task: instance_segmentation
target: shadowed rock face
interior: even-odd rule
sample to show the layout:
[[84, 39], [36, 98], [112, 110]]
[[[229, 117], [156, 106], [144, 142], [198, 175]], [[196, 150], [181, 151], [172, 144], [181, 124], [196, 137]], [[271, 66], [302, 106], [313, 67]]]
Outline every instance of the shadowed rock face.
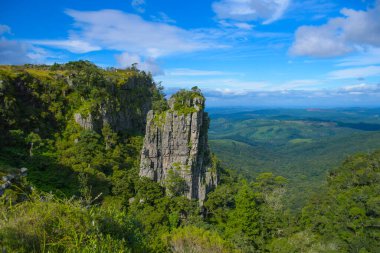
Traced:
[[[204, 98], [199, 91], [181, 91], [172, 97], [169, 101], [169, 110], [158, 113], [150, 111], [147, 116], [146, 132], [141, 157], [140, 172], [140, 176], [147, 177], [165, 186], [168, 194], [184, 195], [190, 199], [198, 199], [202, 205], [208, 192], [217, 185], [217, 174], [212, 162], [211, 156], [208, 144], [208, 131], [209, 121], [208, 114], [204, 112]], [[172, 184], [182, 184], [177, 186]]]

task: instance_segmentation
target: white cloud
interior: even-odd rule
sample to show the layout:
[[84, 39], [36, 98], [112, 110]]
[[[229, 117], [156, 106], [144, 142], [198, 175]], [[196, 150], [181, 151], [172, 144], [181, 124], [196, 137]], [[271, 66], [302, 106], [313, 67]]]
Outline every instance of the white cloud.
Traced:
[[238, 28], [246, 30], [251, 30], [253, 27], [253, 25], [243, 22], [238, 22], [233, 24]]
[[334, 19], [327, 24], [319, 27], [315, 26], [303, 26], [299, 28], [296, 32], [295, 41], [290, 50], [290, 53], [294, 55], [304, 55], [316, 57], [329, 57], [342, 55], [347, 53], [353, 50], [346, 42], [339, 28], [341, 19]]
[[340, 60], [337, 66], [356, 66], [373, 65], [380, 64], [380, 48], [379, 48], [369, 47], [371, 48], [366, 48], [365, 50], [354, 56], [346, 57]]
[[341, 13], [344, 17], [334, 18], [330, 19], [326, 24], [319, 26], [302, 26], [296, 31], [295, 40], [290, 50], [291, 53], [295, 55], [299, 55], [319, 57], [329, 57], [343, 55], [356, 49], [365, 46], [372, 46], [376, 47], [380, 46], [380, 1], [377, 1], [375, 8], [364, 11], [358, 11], [350, 9], [342, 9]]
[[237, 28], [243, 30], [252, 30], [254, 27], [254, 25], [244, 22], [233, 22], [226, 20], [219, 20], [218, 23], [224, 28]]
[[0, 24], [0, 35], [7, 34], [5, 33], [10, 33], [11, 31], [10, 27], [9, 26]]
[[380, 90], [380, 85], [370, 84], [357, 84], [359, 85], [345, 86], [334, 89], [300, 90], [271, 90], [273, 91], [247, 89], [243, 90], [235, 89], [203, 89], [203, 92], [206, 97], [208, 106], [225, 106], [226, 102], [230, 106], [253, 106], [258, 107], [262, 106], [277, 107], [286, 107], [288, 108], [293, 106], [300, 107], [334, 107], [357, 106], [379, 106]]
[[220, 93], [221, 95], [232, 96], [241, 96], [246, 95], [250, 92], [246, 90], [241, 90], [225, 88], [218, 88], [216, 89], [215, 90], [215, 91]]
[[[65, 13], [74, 19], [75, 23], [74, 25], [75, 29], [69, 31], [68, 39], [62, 40], [35, 40], [29, 42], [35, 45], [63, 49], [67, 50], [73, 53], [86, 53], [99, 50], [113, 50], [121, 52], [116, 58], [120, 66], [126, 66], [132, 63], [130, 59], [139, 63], [140, 69], [146, 70], [156, 74], [161, 72], [156, 62], [157, 58], [175, 54], [193, 52], [210, 48], [224, 47], [211, 42], [215, 40], [214, 35], [210, 35], [206, 31], [200, 30], [188, 30], [180, 28], [174, 25], [165, 23], [145, 20], [138, 15], [126, 13], [118, 10], [108, 10], [90, 11], [86, 11], [66, 10]], [[160, 18], [165, 18], [166, 22], [173, 23], [163, 12]]]
[[89, 43], [85, 41], [77, 40], [34, 40], [29, 42], [36, 45], [47, 46], [64, 49], [74, 53], [84, 53], [101, 50], [102, 48], [98, 46], [94, 45], [92, 45]]
[[290, 0], [265, 0], [267, 1], [259, 0], [221, 0], [213, 3], [212, 7], [214, 11], [220, 19], [231, 19], [233, 20], [244, 21], [263, 20], [263, 24], [268, 24], [273, 22], [281, 18], [288, 7], [290, 3]]
[[49, 64], [46, 61], [47, 59], [52, 60], [58, 60], [59, 58], [58, 56], [51, 52], [49, 52], [42, 48], [37, 47], [30, 45], [29, 48], [27, 55], [28, 58], [30, 58], [32, 63], [45, 63]]
[[28, 43], [15, 40], [11, 40], [4, 38], [0, 38], [0, 64], [8, 64], [19, 65], [29, 63], [43, 63], [49, 58], [55, 58], [52, 56], [48, 52], [41, 48], [35, 47]]
[[347, 85], [341, 85], [346, 82], [341, 82], [340, 87], [332, 88], [327, 88], [326, 80], [307, 79], [301, 80], [292, 80], [277, 84], [265, 82], [246, 81], [230, 78], [203, 78], [200, 76], [193, 79], [186, 78], [182, 79], [176, 77], [165, 75], [165, 91], [168, 94], [172, 94], [181, 87], [191, 87], [197, 84], [202, 90], [207, 99], [207, 106], [225, 106], [226, 102], [230, 106], [279, 106], [290, 107], [294, 106], [323, 107], [365, 106], [379, 106], [380, 92], [380, 84], [373, 84], [360, 82]]
[[163, 73], [161, 69], [152, 57], [144, 60], [142, 60], [140, 56], [135, 54], [131, 54], [127, 52], [125, 52], [120, 55], [116, 56], [116, 58], [119, 64], [119, 66], [125, 68], [125, 67], [129, 67], [133, 64], [137, 63], [137, 68], [144, 71], [153, 73], [152, 74], [152, 75], [156, 75], [161, 74]]
[[363, 83], [359, 83], [361, 84], [356, 84], [352, 85], [344, 86], [338, 89], [342, 91], [357, 92], [375, 91], [377, 90], [378, 91], [380, 87], [378, 86], [380, 85], [374, 85]]
[[28, 52], [28, 48], [27, 44], [21, 43], [13, 40], [9, 40], [2, 38], [0, 40], [0, 64], [17, 64], [15, 65], [31, 62], [31, 59], [27, 56]]
[[292, 90], [296, 89], [309, 90], [318, 89], [321, 82], [320, 80], [310, 79], [302, 79], [300, 80], [291, 80], [286, 82], [279, 85], [273, 86], [272, 90]]
[[[116, 10], [84, 11], [68, 10], [65, 12], [74, 19], [77, 30], [70, 31], [69, 41], [80, 41], [84, 42], [88, 45], [94, 46], [95, 51], [98, 47], [105, 49], [116, 50], [124, 52], [126, 51], [146, 57], [151, 57], [155, 58], [176, 53], [191, 52], [209, 48], [212, 46], [210, 42], [206, 41], [204, 34], [200, 34], [171, 25], [147, 21], [136, 15], [126, 13]], [[75, 52], [83, 50], [82, 45], [78, 45], [78, 48], [70, 47], [69, 50]], [[54, 41], [55, 45], [59, 42]]]
[[376, 46], [380, 46], [380, 1], [378, 1], [376, 7], [367, 11], [357, 11], [350, 9], [344, 9], [340, 12], [346, 17], [342, 25], [346, 39], [354, 43], [361, 44]]
[[156, 15], [151, 16], [152, 20], [156, 22], [168, 23], [168, 24], [172, 23], [172, 24], [176, 23], [176, 21], [168, 16], [167, 14], [163, 12], [160, 12]]
[[132, 0], [131, 4], [133, 8], [137, 11], [141, 13], [144, 13], [145, 11], [145, 0]]
[[355, 68], [351, 68], [333, 71], [328, 74], [331, 79], [338, 79], [363, 78], [367, 77], [380, 75], [380, 66], [367, 66], [365, 67]]
[[[28, 63], [41, 63], [45, 61], [49, 56], [47, 52], [44, 49], [33, 46], [29, 43], [15, 40], [9, 39], [4, 36], [0, 36], [0, 64], [11, 64], [18, 65]], [[11, 34], [11, 27], [4, 25], [0, 25], [0, 35], [5, 35], [6, 33]]]
[[322, 19], [332, 15], [331, 14], [339, 10], [338, 4], [334, 3], [334, 1], [328, 0], [293, 0], [290, 5], [287, 11], [287, 18], [295, 19], [299, 21], [302, 20], [308, 20], [306, 21]]

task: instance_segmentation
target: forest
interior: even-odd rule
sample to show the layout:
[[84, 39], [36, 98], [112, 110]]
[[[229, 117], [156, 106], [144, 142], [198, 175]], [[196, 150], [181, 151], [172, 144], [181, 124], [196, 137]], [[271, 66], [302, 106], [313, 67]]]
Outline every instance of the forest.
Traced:
[[[87, 61], [78, 61], [64, 64], [42, 65], [0, 66], [0, 174], [1, 178], [0, 201], [0, 249], [4, 252], [267, 252], [377, 252], [380, 247], [380, 151], [377, 121], [351, 121], [336, 115], [326, 119], [319, 115], [282, 117], [284, 111], [260, 117], [244, 114], [228, 117], [211, 112], [210, 141], [215, 167], [219, 174], [218, 186], [208, 194], [203, 205], [199, 205], [198, 201], [175, 194], [166, 194], [164, 185], [139, 176], [140, 157], [144, 136], [144, 120], [148, 109], [159, 111], [167, 110], [167, 99], [160, 84], [154, 81], [151, 74], [139, 70], [134, 66], [125, 69], [101, 68]], [[189, 113], [189, 108], [179, 108], [184, 114]], [[195, 93], [179, 92], [177, 97]], [[326, 145], [320, 141], [335, 143], [325, 149]], [[301, 190], [310, 182], [309, 191]]]
[[221, 158], [224, 166], [232, 167], [247, 178], [254, 178], [261, 172], [269, 171], [287, 178], [289, 182], [287, 194], [288, 204], [291, 209], [300, 209], [312, 193], [319, 190], [331, 170], [339, 166], [346, 158], [359, 152], [372, 152], [378, 149], [380, 136], [379, 128], [380, 124], [380, 110], [376, 108], [341, 108], [317, 109], [313, 108], [295, 109], [278, 108], [274, 109], [247, 109], [241, 108], [229, 109], [211, 108], [210, 145], [217, 156]]

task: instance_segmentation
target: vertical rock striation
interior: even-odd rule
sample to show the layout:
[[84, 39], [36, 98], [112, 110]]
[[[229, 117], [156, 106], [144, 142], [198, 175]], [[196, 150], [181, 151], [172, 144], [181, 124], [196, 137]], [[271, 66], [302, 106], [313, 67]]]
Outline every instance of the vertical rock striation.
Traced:
[[147, 116], [146, 132], [141, 157], [140, 172], [140, 176], [147, 177], [157, 182], [159, 182], [166, 187], [167, 194], [172, 195], [183, 195], [190, 199], [198, 199], [202, 204], [208, 192], [217, 185], [217, 175], [216, 166], [213, 162], [208, 144], [208, 131], [209, 121], [208, 114], [204, 112], [204, 105], [205, 99], [198, 89], [194, 89], [191, 91], [181, 91], [174, 95], [169, 101], [169, 109], [165, 111], [161, 112], [150, 111]]

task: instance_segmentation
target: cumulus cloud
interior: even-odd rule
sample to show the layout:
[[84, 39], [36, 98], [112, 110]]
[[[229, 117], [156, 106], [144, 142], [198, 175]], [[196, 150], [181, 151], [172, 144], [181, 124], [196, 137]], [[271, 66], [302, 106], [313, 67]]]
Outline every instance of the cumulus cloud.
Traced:
[[344, 9], [340, 12], [346, 17], [342, 25], [342, 29], [343, 29], [346, 40], [355, 43], [359, 44], [363, 44], [375, 46], [380, 46], [380, 1], [378, 1], [376, 7], [367, 11], [357, 11], [350, 9]]
[[347, 44], [343, 34], [341, 30], [339, 29], [341, 21], [340, 19], [334, 19], [327, 24], [319, 27], [315, 26], [303, 26], [298, 29], [295, 36], [295, 41], [290, 50], [290, 53], [294, 55], [304, 55], [316, 57], [329, 57], [342, 55], [347, 53], [353, 50], [351, 46]]
[[137, 15], [125, 13], [117, 10], [83, 11], [68, 10], [65, 13], [74, 19], [76, 30], [70, 31], [69, 39], [60, 41], [56, 40], [46, 40], [34, 42], [41, 45], [63, 48], [75, 53], [95, 51], [101, 49], [115, 50], [124, 52], [126, 51], [146, 57], [151, 57], [155, 58], [177, 53], [191, 52], [212, 47], [211, 43], [206, 40], [204, 34], [199, 34], [196, 32], [182, 29], [173, 25], [147, 21]]
[[144, 60], [138, 55], [134, 54], [131, 54], [127, 52], [125, 52], [115, 57], [116, 58], [120, 67], [124, 67], [123, 68], [131, 66], [133, 64], [137, 63], [137, 68], [144, 71], [153, 73], [151, 74], [154, 75], [158, 75], [163, 73], [161, 69], [158, 64], [157, 64], [153, 58], [149, 58]]
[[273, 22], [281, 18], [284, 14], [290, 3], [290, 0], [265, 0], [267, 1], [259, 0], [221, 0], [213, 3], [212, 7], [214, 11], [220, 19], [229, 19], [233, 20], [244, 21], [263, 20], [263, 24], [268, 24]]
[[295, 40], [289, 52], [294, 55], [298, 55], [318, 57], [329, 57], [343, 55], [363, 46], [369, 46], [380, 47], [380, 1], [377, 1], [375, 8], [364, 11], [358, 11], [346, 8], [341, 10], [342, 17], [330, 19], [326, 24], [319, 26], [302, 26], [296, 31]]
[[[174, 23], [168, 16], [163, 13], [160, 14], [160, 21], [147, 21], [137, 15], [109, 9], [96, 11], [79, 11], [70, 9], [64, 12], [75, 20], [74, 29], [69, 31], [68, 39], [62, 40], [34, 40], [29, 42], [35, 45], [68, 50], [73, 53], [86, 53], [99, 50], [113, 50], [121, 52], [116, 58], [120, 66], [125, 66], [137, 62], [142, 70], [148, 70], [156, 74], [161, 72], [156, 62], [157, 58], [174, 54], [187, 53], [217, 47], [212, 41], [212, 36], [209, 36], [205, 31], [197, 30], [187, 30], [168, 23]], [[162, 19], [165, 19], [165, 24]]]

